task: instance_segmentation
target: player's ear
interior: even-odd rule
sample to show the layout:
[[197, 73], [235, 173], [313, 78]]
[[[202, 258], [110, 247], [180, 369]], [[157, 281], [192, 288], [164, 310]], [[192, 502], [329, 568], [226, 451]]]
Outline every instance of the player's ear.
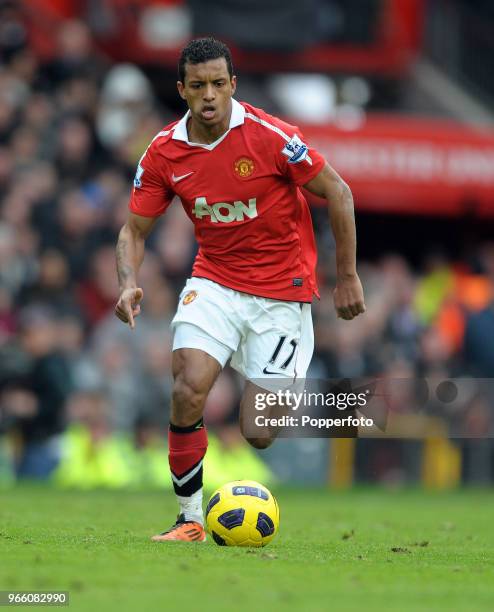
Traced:
[[185, 88], [183, 83], [181, 81], [177, 81], [177, 88], [180, 96], [184, 101], [186, 98], [184, 91]]
[[235, 93], [237, 84], [237, 80], [236, 75], [233, 75], [231, 79], [232, 95]]

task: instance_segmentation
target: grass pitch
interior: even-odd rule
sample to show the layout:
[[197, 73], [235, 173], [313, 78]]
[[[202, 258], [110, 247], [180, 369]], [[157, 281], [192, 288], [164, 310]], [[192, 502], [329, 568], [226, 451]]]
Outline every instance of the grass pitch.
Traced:
[[170, 526], [176, 509], [172, 495], [153, 493], [59, 491], [35, 486], [24, 486], [0, 493], [0, 590], [70, 590], [70, 610], [106, 611], [195, 609], [200, 610], [337, 610], [494, 610], [494, 492], [472, 491], [428, 494], [418, 491], [357, 490], [341, 493], [318, 489], [273, 489], [281, 508], [281, 531], [266, 549], [219, 548], [210, 539], [206, 544], [166, 545], [149, 542], [147, 537]]

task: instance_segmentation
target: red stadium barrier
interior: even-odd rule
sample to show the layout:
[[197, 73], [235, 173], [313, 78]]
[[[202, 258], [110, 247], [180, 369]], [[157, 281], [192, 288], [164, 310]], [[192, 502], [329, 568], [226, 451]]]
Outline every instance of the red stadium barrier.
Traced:
[[458, 215], [468, 213], [494, 217], [494, 130], [478, 130], [452, 122], [408, 117], [371, 116], [358, 129], [346, 130], [335, 125], [319, 126], [302, 126], [302, 130], [311, 144], [320, 151], [351, 186], [355, 199], [357, 209], [399, 213]]

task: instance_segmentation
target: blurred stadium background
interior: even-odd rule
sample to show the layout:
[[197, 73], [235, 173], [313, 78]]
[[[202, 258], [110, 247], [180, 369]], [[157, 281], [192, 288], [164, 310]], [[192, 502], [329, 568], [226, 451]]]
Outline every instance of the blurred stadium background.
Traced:
[[[112, 315], [118, 292], [113, 253], [118, 232], [125, 220], [129, 192], [137, 161], [154, 134], [185, 111], [176, 91], [176, 64], [180, 47], [195, 35], [214, 35], [231, 45], [239, 86], [237, 97], [296, 123], [351, 185], [356, 203], [361, 277], [366, 290], [367, 313], [350, 324], [336, 320], [332, 303], [334, 247], [324, 206], [313, 200], [313, 216], [319, 247], [319, 280], [323, 299], [313, 305], [317, 347], [310, 373], [312, 377], [447, 378], [462, 376], [490, 377], [494, 369], [494, 112], [494, 7], [488, 0], [293, 0], [275, 1], [199, 0], [0, 0], [0, 485], [8, 486], [23, 479], [39, 479], [62, 487], [169, 488], [165, 443], [171, 386], [169, 325], [179, 291], [190, 271], [195, 249], [191, 225], [176, 202], [153, 233], [140, 278], [146, 298], [135, 334]], [[438, 427], [419, 426], [401, 431], [401, 439], [328, 440], [324, 439], [282, 439], [260, 455], [244, 444], [236, 426], [240, 381], [227, 369], [208, 400], [206, 419], [211, 435], [205, 478], [209, 488], [245, 475], [262, 481], [349, 486], [352, 482], [421, 483], [430, 488], [493, 482], [493, 405], [472, 395], [459, 412], [441, 411]], [[414, 399], [405, 395], [392, 409], [404, 413]]]

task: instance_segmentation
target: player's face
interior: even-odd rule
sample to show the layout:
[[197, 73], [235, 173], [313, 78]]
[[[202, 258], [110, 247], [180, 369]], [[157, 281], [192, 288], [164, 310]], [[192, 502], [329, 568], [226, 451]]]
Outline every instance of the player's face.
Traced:
[[185, 81], [177, 83], [180, 96], [187, 101], [193, 119], [199, 122], [202, 126], [210, 128], [226, 122], [227, 129], [231, 106], [231, 100], [236, 88], [236, 76], [230, 77], [225, 58], [220, 58], [197, 64], [185, 64]]

